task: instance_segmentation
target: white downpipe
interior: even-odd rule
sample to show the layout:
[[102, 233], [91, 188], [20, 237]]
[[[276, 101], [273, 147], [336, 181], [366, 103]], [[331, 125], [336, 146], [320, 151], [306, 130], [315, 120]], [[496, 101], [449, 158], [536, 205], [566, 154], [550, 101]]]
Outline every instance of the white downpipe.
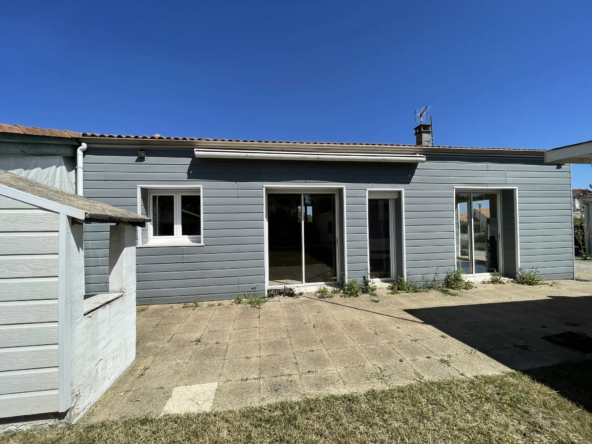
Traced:
[[83, 196], [83, 155], [84, 151], [88, 148], [86, 143], [81, 143], [77, 150], [76, 171], [76, 193], [81, 196]]

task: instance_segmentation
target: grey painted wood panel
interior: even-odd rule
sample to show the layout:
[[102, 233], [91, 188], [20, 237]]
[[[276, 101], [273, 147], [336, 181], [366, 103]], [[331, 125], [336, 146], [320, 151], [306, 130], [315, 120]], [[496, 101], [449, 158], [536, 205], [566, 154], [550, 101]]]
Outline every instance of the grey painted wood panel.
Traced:
[[32, 205], [4, 196], [0, 196], [0, 210], [15, 209], [39, 209]]
[[59, 214], [40, 210], [2, 210], [0, 213], [0, 232], [35, 232], [58, 231], [59, 225]]
[[58, 412], [58, 390], [50, 390], [51, 391], [25, 393], [10, 395], [4, 395], [0, 396], [0, 418], [6, 418], [27, 415]]
[[0, 278], [19, 278], [42, 277], [54, 277], [58, 275], [58, 255], [41, 255], [37, 256], [0, 256]]
[[36, 278], [14, 279], [4, 279], [0, 280], [0, 302], [11, 301], [58, 299], [58, 277], [50, 278]]
[[53, 345], [58, 343], [58, 330], [57, 323], [49, 323], [47, 324], [20, 325], [0, 326], [0, 348], [9, 347], [18, 347], [44, 345]]
[[51, 232], [47, 233], [0, 233], [0, 255], [13, 255], [54, 254], [58, 254], [58, 232]]
[[52, 322], [57, 322], [58, 318], [58, 307], [57, 300], [51, 300], [45, 301], [27, 301], [5, 302], [0, 302], [0, 325], [17, 324]]
[[20, 347], [0, 349], [0, 372], [6, 371], [23, 370], [41, 368], [58, 367], [58, 345], [47, 345], [49, 346], [27, 347]]
[[[360, 278], [367, 266], [366, 235], [366, 188], [404, 188], [406, 199], [405, 215], [406, 225], [407, 261], [413, 273], [443, 273], [454, 264], [454, 226], [453, 222], [454, 186], [467, 188], [483, 186], [519, 188], [521, 226], [520, 231], [521, 255], [537, 258], [548, 243], [565, 251], [571, 246], [570, 169], [544, 165], [540, 159], [516, 159], [489, 157], [428, 156], [428, 162], [418, 165], [352, 165], [341, 163], [332, 164], [331, 168], [314, 162], [194, 160], [191, 150], [173, 150], [151, 149], [146, 162], [135, 162], [135, 150], [91, 149], [86, 152], [85, 163], [92, 166], [84, 187], [98, 200], [113, 199], [113, 203], [135, 210], [137, 184], [202, 184], [204, 194], [204, 247], [196, 247], [194, 252], [174, 247], [138, 248], [138, 282], [151, 282], [162, 288], [138, 291], [138, 298], [153, 302], [188, 301], [197, 293], [205, 299], [233, 294], [234, 283], [215, 292], [197, 281], [208, 281], [207, 272], [216, 273], [214, 279], [256, 277], [263, 265], [263, 185], [284, 184], [329, 184], [346, 186], [346, 194], [348, 271], [351, 277]], [[106, 270], [107, 236], [99, 228], [85, 232], [87, 272], [94, 288], [99, 288], [101, 279], [107, 279]], [[166, 288], [166, 282], [184, 280], [195, 282], [196, 288]], [[553, 275], [569, 274], [562, 265]], [[554, 263], [552, 249], [544, 257]], [[527, 251], [538, 251], [530, 256]]]
[[53, 390], [58, 388], [58, 368], [50, 368], [44, 369], [23, 370], [4, 372], [0, 372], [0, 395], [12, 394], [30, 392], [49, 390]]

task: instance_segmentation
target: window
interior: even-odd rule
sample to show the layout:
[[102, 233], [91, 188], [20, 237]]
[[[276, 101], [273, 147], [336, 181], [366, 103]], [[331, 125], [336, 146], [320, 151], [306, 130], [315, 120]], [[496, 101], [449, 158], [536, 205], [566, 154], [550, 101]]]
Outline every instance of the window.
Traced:
[[197, 243], [202, 243], [202, 203], [200, 190], [186, 190], [164, 189], [162, 190], [151, 190], [149, 194], [150, 214], [152, 220], [149, 229], [150, 242], [168, 242], [173, 241]]
[[368, 202], [367, 206], [368, 228], [368, 268], [370, 278], [377, 279], [396, 279], [396, 266], [395, 203], [398, 196], [398, 191], [392, 191], [368, 190]]

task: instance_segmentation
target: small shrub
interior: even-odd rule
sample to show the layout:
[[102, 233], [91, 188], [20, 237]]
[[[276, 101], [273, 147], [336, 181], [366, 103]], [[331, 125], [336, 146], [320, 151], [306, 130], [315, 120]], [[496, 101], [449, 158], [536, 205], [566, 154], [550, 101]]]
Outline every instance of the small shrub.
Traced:
[[193, 343], [197, 345], [201, 343], [202, 342], [201, 337], [196, 338], [193, 342], [195, 342]]
[[341, 292], [342, 290], [342, 297], [349, 297], [347, 298], [355, 297], [359, 297], [361, 293], [361, 289], [359, 284], [358, 284], [356, 280], [352, 280], [352, 281], [344, 283]]
[[327, 287], [323, 286], [321, 286], [317, 292], [317, 297], [320, 299], [326, 299], [334, 297], [332, 296], [334, 295], [330, 293]]
[[393, 282], [389, 284], [388, 288], [391, 294], [408, 293], [416, 293], [421, 292], [421, 288], [413, 283], [407, 281], [404, 277], [400, 276]]
[[265, 297], [262, 296], [264, 295], [258, 294], [254, 294], [250, 296], [249, 296], [247, 300], [247, 302], [250, 306], [254, 308], [261, 309], [262, 305], [266, 302], [267, 302]]
[[581, 254], [581, 259], [583, 260], [587, 260], [592, 261], [592, 253], [585, 253], [585, 252]]
[[474, 284], [471, 282], [463, 278], [461, 270], [457, 270], [453, 272], [448, 272], [443, 282], [443, 287], [450, 290], [466, 290], [474, 288]]
[[538, 269], [535, 268], [528, 271], [521, 269], [517, 273], [515, 281], [517, 284], [531, 286], [540, 285], [542, 282], [539, 275]]
[[500, 284], [504, 284], [504, 282], [501, 274], [497, 272], [494, 272], [489, 281], [489, 283], [496, 285]]
[[233, 301], [233, 303], [238, 305], [242, 304], [242, 303], [244, 299], [239, 293], [236, 298]]
[[375, 283], [369, 279], [365, 274], [363, 277], [362, 283], [361, 290], [362, 293], [367, 294], [371, 296], [376, 296], [377, 287]]
[[193, 310], [194, 310], [199, 307], [199, 303], [200, 297], [198, 296], [196, 296], [196, 302], [192, 303], [184, 303], [182, 307], [183, 308], [190, 308]]
[[148, 310], [148, 306], [140, 306], [142, 307], [137, 307], [136, 311], [139, 313], [143, 312], [147, 310]]

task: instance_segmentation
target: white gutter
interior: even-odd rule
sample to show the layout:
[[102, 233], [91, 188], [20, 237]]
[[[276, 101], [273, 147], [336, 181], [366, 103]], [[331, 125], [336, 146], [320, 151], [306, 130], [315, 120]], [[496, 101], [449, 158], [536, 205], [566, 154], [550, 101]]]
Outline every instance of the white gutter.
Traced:
[[81, 196], [83, 196], [83, 153], [87, 148], [87, 143], [81, 143], [77, 150], [76, 171], [76, 193]]
[[408, 163], [422, 163], [426, 161], [425, 156], [416, 154], [388, 154], [330, 153], [308, 152], [288, 152], [284, 151], [278, 152], [247, 150], [230, 150], [202, 149], [197, 148], [193, 150], [196, 158], [221, 158], [242, 159], [246, 158], [255, 159], [303, 160], [320, 161], [343, 161], [366, 162], [385, 162]]

